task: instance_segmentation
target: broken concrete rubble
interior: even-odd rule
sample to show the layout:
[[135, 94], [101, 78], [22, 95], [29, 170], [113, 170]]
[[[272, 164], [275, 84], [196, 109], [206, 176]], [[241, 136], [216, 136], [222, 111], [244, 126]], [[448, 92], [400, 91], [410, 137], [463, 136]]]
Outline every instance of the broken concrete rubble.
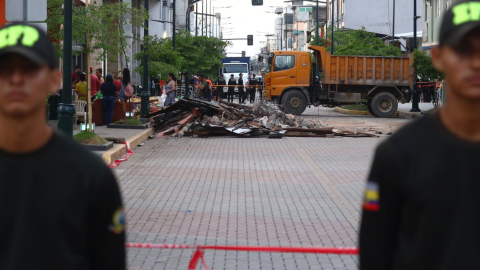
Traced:
[[344, 131], [335, 133], [333, 128], [324, 128], [322, 124], [313, 120], [302, 119], [290, 114], [285, 114], [276, 104], [263, 102], [261, 103], [256, 102], [252, 106], [230, 103], [220, 100], [218, 104], [190, 99], [182, 99], [172, 105], [159, 111], [153, 112], [145, 117], [149, 118], [152, 125], [158, 132], [158, 136], [170, 136], [180, 138], [184, 136], [202, 137], [219, 136], [241, 136], [246, 137], [267, 135], [271, 138], [281, 138], [282, 136], [305, 137], [326, 137], [328, 133], [332, 136], [344, 136], [353, 137], [368, 136], [375, 137], [374, 134], [351, 132]]

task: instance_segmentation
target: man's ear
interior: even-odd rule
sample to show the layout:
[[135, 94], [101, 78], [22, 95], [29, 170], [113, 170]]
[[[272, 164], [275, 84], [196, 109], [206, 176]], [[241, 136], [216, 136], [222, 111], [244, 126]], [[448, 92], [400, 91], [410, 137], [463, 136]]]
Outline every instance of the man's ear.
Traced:
[[432, 61], [433, 65], [437, 71], [442, 72], [444, 72], [444, 68], [442, 58], [442, 48], [440, 47], [433, 47], [431, 50]]
[[55, 94], [60, 90], [61, 84], [61, 74], [59, 70], [58, 69], [54, 69], [50, 71], [50, 80], [51, 84], [50, 85], [49, 94]]

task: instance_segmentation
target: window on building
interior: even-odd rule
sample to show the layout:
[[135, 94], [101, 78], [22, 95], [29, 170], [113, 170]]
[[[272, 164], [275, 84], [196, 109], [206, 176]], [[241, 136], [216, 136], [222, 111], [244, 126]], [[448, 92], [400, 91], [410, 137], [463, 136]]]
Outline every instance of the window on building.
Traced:
[[299, 8], [299, 12], [311, 12], [314, 10], [310, 7], [301, 7], [303, 8]]
[[441, 9], [440, 0], [436, 0], [436, 16], [437, 18], [441, 16]]
[[274, 64], [274, 72], [276, 71], [280, 71], [284, 70], [291, 69], [294, 67], [295, 61], [295, 56], [283, 55], [278, 55], [280, 56], [276, 56]]

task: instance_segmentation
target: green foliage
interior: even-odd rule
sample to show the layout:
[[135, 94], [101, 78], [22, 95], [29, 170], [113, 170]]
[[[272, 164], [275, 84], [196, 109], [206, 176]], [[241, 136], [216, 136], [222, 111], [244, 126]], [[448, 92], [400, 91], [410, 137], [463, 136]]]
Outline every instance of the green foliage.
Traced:
[[[169, 72], [176, 74], [180, 71], [181, 66], [183, 59], [178, 51], [174, 51], [168, 39], [161, 39], [156, 36], [147, 36], [143, 41], [143, 45], [147, 50], [147, 52], [149, 59], [148, 65], [149, 69], [149, 77], [159, 77], [160, 79], [167, 80]], [[134, 55], [134, 58], [138, 61], [143, 61], [144, 52], [142, 51]], [[136, 72], [143, 76], [143, 64], [134, 70]]]
[[107, 143], [107, 141], [105, 139], [94, 133], [92, 132], [84, 131], [74, 135], [73, 138], [74, 140], [81, 144], [96, 145], [102, 145]]
[[[402, 51], [398, 48], [385, 44], [380, 38], [376, 37], [374, 33], [368, 32], [364, 27], [360, 30], [345, 30], [335, 29], [334, 36], [334, 55], [363, 56], [392, 56], [397, 57], [402, 55]], [[320, 39], [320, 46], [325, 46], [329, 53], [331, 49], [330, 43], [331, 39], [331, 28], [329, 28], [325, 37], [327, 38]], [[316, 44], [315, 36], [313, 34], [311, 43], [312, 45]]]
[[[114, 61], [119, 53], [124, 53], [129, 46], [125, 36], [124, 26], [130, 24], [134, 27], [136, 26], [145, 27], [145, 22], [149, 17], [148, 13], [143, 7], [138, 9], [131, 6], [131, 3], [107, 3], [98, 5], [96, 0], [93, 5], [89, 5], [88, 18], [87, 16], [86, 7], [73, 5], [72, 24], [72, 35], [74, 40], [81, 44], [89, 44], [89, 52], [96, 51], [99, 55], [97, 60], [101, 61], [106, 59]], [[58, 41], [63, 40], [64, 32], [61, 26], [63, 23], [63, 0], [48, 0], [48, 17], [47, 21], [49, 36], [54, 40]], [[62, 47], [60, 43], [56, 43], [56, 47], [60, 57], [62, 54]], [[86, 52], [84, 46], [82, 51], [78, 53]], [[89, 35], [88, 39], [86, 38], [87, 30]]]
[[114, 124], [125, 125], [140, 126], [144, 124], [143, 122], [135, 118], [131, 117], [127, 117], [126, 121], [122, 120], [120, 120], [114, 123]]
[[432, 80], [443, 80], [445, 75], [435, 69], [432, 63], [432, 60], [430, 56], [424, 51], [415, 50], [414, 55], [414, 61], [413, 66], [415, 67], [417, 76], [418, 76], [422, 79], [424, 79], [428, 78]]
[[[198, 73], [202, 73], [206, 76], [215, 76], [222, 66], [221, 58], [223, 58], [223, 52], [228, 43], [222, 41], [214, 37], [200, 36], [195, 37], [184, 31], [180, 31], [176, 36], [176, 51], [173, 51], [173, 42], [171, 38], [161, 39], [156, 37], [144, 39], [144, 44], [148, 47], [149, 65], [149, 76], [159, 77], [166, 80], [169, 71], [175, 74], [179, 71], [188, 71]], [[143, 51], [135, 55], [135, 59], [141, 61], [143, 58]], [[134, 70], [142, 75], [143, 72], [143, 65]]]

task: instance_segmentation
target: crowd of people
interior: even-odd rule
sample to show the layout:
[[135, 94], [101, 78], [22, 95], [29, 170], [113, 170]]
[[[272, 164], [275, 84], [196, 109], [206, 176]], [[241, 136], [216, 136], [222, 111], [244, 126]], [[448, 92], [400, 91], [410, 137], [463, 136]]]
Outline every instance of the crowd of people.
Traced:
[[[126, 88], [131, 82], [131, 78], [129, 69], [125, 68], [114, 75], [108, 74], [104, 79], [102, 68], [97, 68], [94, 75], [93, 70], [90, 66], [91, 94], [91, 103], [96, 99], [102, 99], [102, 113], [104, 125], [109, 125], [112, 121], [114, 108], [117, 101], [120, 100], [122, 108], [126, 113], [126, 102], [127, 98], [124, 93]], [[86, 74], [78, 64], [75, 68], [75, 72], [72, 73], [72, 87], [77, 95], [79, 100], [87, 101], [87, 87]], [[124, 121], [127, 115], [123, 115], [123, 119]]]
[[[193, 98], [208, 101], [217, 101], [221, 99], [227, 99], [227, 101], [233, 103], [236, 95], [238, 95], [238, 104], [245, 104], [247, 100], [252, 104], [255, 100], [255, 96], [258, 91], [260, 95], [263, 89], [263, 82], [261, 78], [257, 79], [254, 73], [252, 77], [245, 81], [241, 72], [237, 81], [233, 74], [231, 74], [228, 83], [221, 73], [216, 81], [212, 82], [211, 78], [202, 74], [195, 75], [191, 75], [189, 83], [190, 84], [191, 94], [189, 90], [185, 97]], [[238, 89], [238, 93], [234, 92], [236, 87]]]

